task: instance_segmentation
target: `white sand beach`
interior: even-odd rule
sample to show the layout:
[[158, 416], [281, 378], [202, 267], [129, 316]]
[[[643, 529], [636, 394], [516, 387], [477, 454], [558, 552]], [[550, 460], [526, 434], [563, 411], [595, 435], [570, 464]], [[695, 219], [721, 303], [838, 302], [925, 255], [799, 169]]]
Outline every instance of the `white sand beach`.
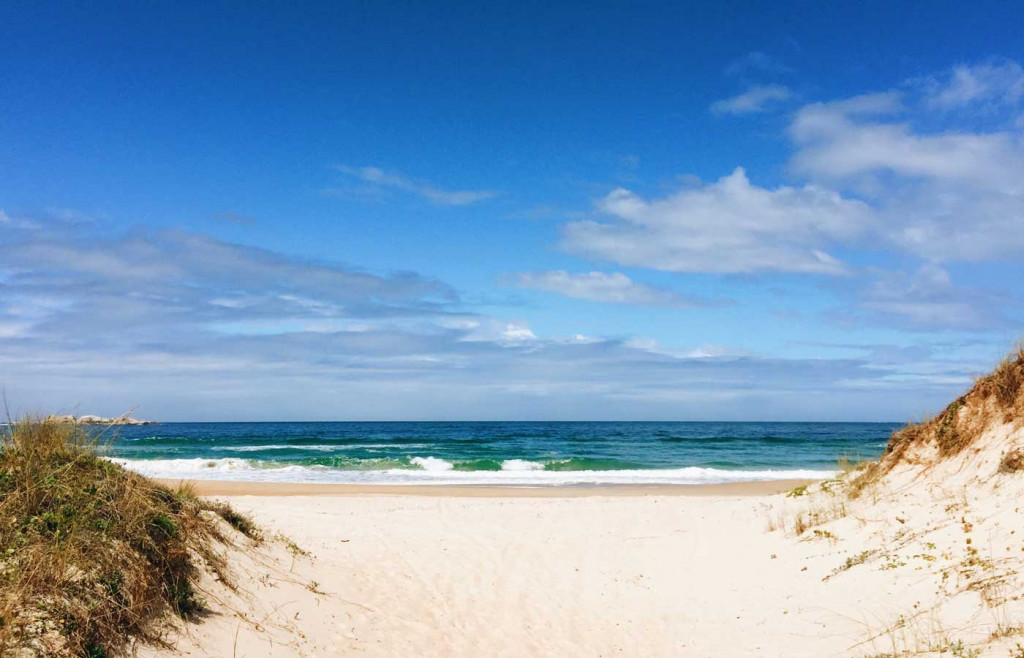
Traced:
[[[895, 620], [910, 617], [936, 598], [934, 563], [919, 559], [892, 569], [885, 559], [844, 572], [843, 565], [871, 549], [908, 508], [863, 500], [873, 517], [840, 519], [834, 538], [807, 530], [802, 537], [772, 526], [792, 518], [804, 499], [765, 495], [763, 483], [726, 494], [700, 495], [700, 487], [655, 491], [525, 489], [518, 491], [461, 491], [442, 488], [405, 492], [312, 495], [257, 484], [252, 496], [233, 488], [229, 501], [268, 528], [282, 533], [313, 555], [295, 558], [280, 546], [261, 549], [267, 561], [243, 568], [248, 598], [233, 600], [223, 610], [175, 641], [176, 649], [190, 656], [817, 656], [872, 656], [900, 652], [913, 642], [956, 642], [957, 625], [982, 624], [982, 635], [995, 631], [998, 620], [980, 618], [977, 592], [948, 610], [911, 635], [890, 629]], [[923, 525], [935, 521], [920, 510]], [[204, 483], [212, 491], [223, 485]]]
[[412, 495], [232, 496], [229, 501], [265, 526], [282, 532], [316, 557], [296, 562], [295, 578], [316, 580], [324, 596], [257, 586], [257, 608], [301, 632], [261, 632], [238, 619], [215, 619], [193, 629], [187, 655], [548, 656], [829, 655], [854, 643], [863, 627], [855, 618], [855, 591], [833, 593], [828, 601], [812, 595], [837, 560], [820, 546], [796, 545], [779, 534], [769, 534], [762, 496], [629, 495], [610, 490], [567, 496], [556, 490], [526, 490], [532, 495], [476, 495], [439, 490]]

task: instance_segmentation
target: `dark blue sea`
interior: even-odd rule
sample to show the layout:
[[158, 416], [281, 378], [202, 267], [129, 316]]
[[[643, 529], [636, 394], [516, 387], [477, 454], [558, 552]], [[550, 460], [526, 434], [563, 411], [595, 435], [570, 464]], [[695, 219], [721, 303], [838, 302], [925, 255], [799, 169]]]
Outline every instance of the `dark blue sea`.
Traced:
[[112, 435], [111, 456], [129, 467], [152, 476], [197, 479], [388, 484], [470, 484], [543, 485], [663, 483], [692, 484], [776, 479], [828, 477], [842, 458], [863, 459], [880, 455], [896, 423], [627, 422], [287, 422], [279, 423], [174, 423], [120, 427]]

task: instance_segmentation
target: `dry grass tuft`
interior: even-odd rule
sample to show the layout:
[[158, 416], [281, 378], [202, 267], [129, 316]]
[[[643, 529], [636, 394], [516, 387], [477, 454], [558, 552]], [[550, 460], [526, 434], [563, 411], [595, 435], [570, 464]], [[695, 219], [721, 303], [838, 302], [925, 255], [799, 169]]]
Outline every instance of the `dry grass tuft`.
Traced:
[[796, 536], [802, 535], [811, 525], [806, 515], [802, 511], [796, 515], [794, 522], [794, 527], [793, 531]]
[[247, 537], [257, 542], [262, 541], [263, 537], [261, 530], [249, 516], [238, 511], [226, 503], [213, 501], [199, 501], [201, 509], [213, 512], [219, 516], [233, 528]]
[[1002, 361], [993, 372], [977, 381], [974, 389], [985, 396], [994, 398], [999, 408], [1006, 411], [1008, 415], [1015, 411], [1020, 412], [1024, 407], [1021, 392], [1024, 387], [1024, 348], [1020, 348], [1013, 354]]
[[960, 427], [958, 415], [966, 403], [966, 396], [961, 396], [949, 405], [932, 422], [935, 438], [941, 455], [948, 455], [956, 454], [963, 450], [971, 441], [974, 437], [971, 433]]
[[883, 470], [879, 462], [866, 462], [857, 469], [851, 472], [846, 481], [846, 490], [847, 494], [851, 499], [855, 499], [862, 495], [865, 490], [878, 481], [883, 474]]
[[1004, 455], [1000, 462], [999, 469], [999, 473], [1016, 473], [1024, 470], [1024, 452], [1020, 449], [1013, 449]]
[[[0, 656], [22, 651], [31, 655], [103, 657], [125, 655], [136, 640], [157, 642], [164, 618], [169, 612], [187, 620], [203, 613], [205, 605], [193, 586], [203, 569], [211, 570], [224, 579], [222, 559], [213, 551], [214, 541], [224, 540], [212, 517], [203, 516], [204, 505], [186, 490], [174, 491], [97, 456], [95, 439], [81, 427], [48, 420], [26, 420], [13, 424], [0, 434]], [[224, 506], [213, 510], [248, 536], [259, 536], [253, 523]]]

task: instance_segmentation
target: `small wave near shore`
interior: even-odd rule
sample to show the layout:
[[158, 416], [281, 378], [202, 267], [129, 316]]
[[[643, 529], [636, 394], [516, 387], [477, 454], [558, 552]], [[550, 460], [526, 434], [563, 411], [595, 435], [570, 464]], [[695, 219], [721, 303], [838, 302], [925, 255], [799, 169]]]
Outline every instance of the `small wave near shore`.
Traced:
[[408, 466], [372, 469], [333, 468], [321, 465], [303, 465], [232, 458], [210, 459], [162, 459], [140, 460], [113, 458], [115, 462], [142, 474], [155, 478], [268, 482], [290, 482], [373, 484], [434, 484], [519, 485], [528, 486], [626, 484], [702, 484], [799, 479], [821, 479], [833, 476], [835, 471], [805, 469], [731, 470], [696, 466], [670, 469], [563, 470], [556, 462], [546, 463], [520, 459], [502, 460], [499, 470], [459, 470], [454, 462], [434, 457], [417, 457], [411, 459]]

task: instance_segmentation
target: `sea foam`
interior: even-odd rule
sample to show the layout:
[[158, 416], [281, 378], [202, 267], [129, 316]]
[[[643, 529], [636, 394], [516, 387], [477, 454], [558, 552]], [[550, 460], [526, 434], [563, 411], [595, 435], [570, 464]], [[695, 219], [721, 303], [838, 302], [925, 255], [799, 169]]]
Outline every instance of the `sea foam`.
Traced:
[[433, 457], [414, 457], [410, 459], [411, 463], [418, 466], [427, 471], [438, 472], [442, 472], [451, 471], [454, 467], [453, 463], [446, 460]]
[[371, 444], [302, 444], [286, 445], [280, 444], [260, 445], [230, 446], [218, 447], [218, 449], [230, 452], [253, 452], [286, 450], [297, 451], [342, 452], [350, 450], [373, 449], [392, 449], [396, 448], [411, 449], [429, 447], [430, 444], [421, 443], [405, 444], [369, 443]]
[[836, 471], [803, 469], [783, 470], [732, 470], [698, 467], [667, 469], [652, 469], [555, 471], [543, 470], [544, 464], [523, 460], [506, 460], [498, 471], [456, 471], [453, 462], [433, 457], [415, 457], [409, 460], [416, 468], [394, 468], [374, 470], [351, 470], [331, 468], [319, 465], [300, 465], [234, 458], [206, 459], [165, 459], [137, 460], [114, 458], [114, 462], [148, 476], [162, 478], [273, 482], [309, 482], [365, 484], [457, 484], [540, 486], [619, 484], [703, 484], [790, 479], [820, 479], [834, 476]]
[[545, 466], [543, 463], [539, 462], [520, 459], [509, 459], [501, 462], [501, 471], [529, 471], [544, 470]]

